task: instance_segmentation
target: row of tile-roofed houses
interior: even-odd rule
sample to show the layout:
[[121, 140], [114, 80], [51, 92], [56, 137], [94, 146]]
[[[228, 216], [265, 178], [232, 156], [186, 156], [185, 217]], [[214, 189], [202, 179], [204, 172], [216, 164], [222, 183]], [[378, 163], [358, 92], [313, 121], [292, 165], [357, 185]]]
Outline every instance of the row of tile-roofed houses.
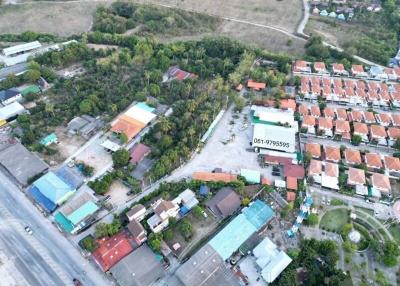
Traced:
[[314, 76], [301, 76], [300, 93], [306, 99], [315, 99], [321, 97], [329, 101], [348, 104], [351, 105], [368, 107], [370, 105], [378, 107], [388, 108], [391, 104], [395, 107], [400, 107], [400, 84], [386, 83], [381, 83], [373, 81], [366, 82], [362, 80], [358, 80], [337, 78]]
[[[365, 153], [363, 156], [360, 151], [355, 149], [346, 149], [342, 152], [338, 147], [330, 146], [321, 147], [321, 145], [314, 143], [307, 143], [304, 148], [306, 152], [310, 154], [312, 158], [308, 167], [308, 177], [313, 177], [313, 182], [330, 189], [339, 189], [339, 162], [350, 168], [347, 173], [348, 179], [348, 185], [355, 188], [358, 195], [369, 195], [380, 198], [382, 193], [386, 195], [390, 195], [391, 188], [390, 177], [400, 177], [400, 159], [392, 156], [385, 156], [375, 153]], [[355, 168], [361, 166], [365, 164], [367, 172], [372, 175], [370, 177], [369, 190], [365, 185], [367, 184], [365, 170]], [[378, 173], [384, 170], [384, 174]]]
[[345, 66], [341, 63], [334, 63], [328, 68], [324, 62], [315, 62], [313, 63], [302, 60], [298, 60], [293, 63], [292, 69], [294, 74], [308, 74], [327, 75], [351, 77], [357, 78], [377, 80], [385, 81], [389, 80], [394, 81], [400, 80], [400, 67], [391, 68], [387, 67], [374, 66], [370, 67], [368, 71], [361, 65], [357, 64], [353, 64], [350, 69], [351, 70], [346, 70]]

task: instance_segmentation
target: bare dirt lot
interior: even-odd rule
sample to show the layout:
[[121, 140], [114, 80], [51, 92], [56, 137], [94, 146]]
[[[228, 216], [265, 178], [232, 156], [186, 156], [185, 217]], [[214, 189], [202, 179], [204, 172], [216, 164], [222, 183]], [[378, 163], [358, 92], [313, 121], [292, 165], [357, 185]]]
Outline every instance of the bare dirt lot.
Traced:
[[[6, 5], [0, 11], [0, 33], [18, 33], [28, 30], [65, 36], [82, 33], [91, 29], [94, 12], [99, 5], [110, 5], [114, 0], [106, 1], [91, 1], [56, 3], [27, 3], [20, 5]], [[301, 17], [301, 2], [296, 0], [251, 0], [247, 1], [235, 0], [221, 0], [216, 2], [212, 0], [207, 0], [200, 2], [192, 0], [179, 1], [171, 0], [151, 0], [155, 4], [167, 5], [193, 11], [212, 14], [221, 17], [227, 17], [280, 28], [293, 33]], [[287, 53], [297, 56], [304, 53], [304, 41], [290, 37], [278, 31], [248, 24], [223, 20], [215, 32], [182, 37], [165, 37], [159, 34], [157, 38], [164, 43], [178, 40], [196, 40], [206, 36], [213, 36], [220, 35], [234, 38], [244, 43], [260, 46], [270, 51]], [[134, 0], [138, 3], [149, 3], [149, 1]]]
[[298, 23], [301, 19], [302, 9], [301, 1], [293, 0], [285, 0], [281, 1], [273, 0], [221, 0], [217, 1], [213, 0], [205, 0], [201, 1], [193, 0], [178, 1], [174, 0], [135, 0], [135, 2], [142, 3], [150, 3], [166, 5], [192, 11], [224, 17], [235, 18], [252, 22], [280, 27], [290, 32], [294, 32]]
[[20, 5], [10, 5], [2, 6], [0, 10], [0, 33], [20, 33], [29, 30], [39, 32], [55, 34], [62, 36], [67, 36], [84, 32], [90, 30], [92, 23], [92, 16], [98, 5], [106, 5], [111, 2], [89, 2], [78, 2], [53, 3], [28, 3]]

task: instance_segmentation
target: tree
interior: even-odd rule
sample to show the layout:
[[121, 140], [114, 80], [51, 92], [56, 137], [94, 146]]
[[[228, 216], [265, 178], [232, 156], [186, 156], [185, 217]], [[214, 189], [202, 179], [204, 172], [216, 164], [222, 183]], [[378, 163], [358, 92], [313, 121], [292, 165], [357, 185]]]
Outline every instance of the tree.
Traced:
[[23, 75], [25, 80], [29, 82], [33, 83], [38, 81], [41, 75], [39, 70], [36, 70], [33, 69], [29, 70]]
[[83, 248], [88, 251], [92, 253], [97, 247], [97, 244], [95, 240], [92, 236], [88, 236], [83, 239], [82, 239], [81, 243]]
[[344, 225], [343, 226], [341, 230], [341, 234], [344, 239], [345, 239], [352, 230], [353, 229], [353, 225], [350, 223], [348, 223]]
[[82, 168], [82, 174], [86, 177], [91, 177], [93, 175], [94, 171], [94, 167], [91, 166], [83, 163], [81, 164]]
[[305, 46], [307, 55], [312, 57], [315, 59], [326, 59], [328, 58], [330, 53], [328, 48], [323, 45], [322, 38], [319, 36], [311, 36], [307, 42]]
[[351, 140], [352, 144], [356, 145], [357, 147], [362, 141], [362, 137], [360, 135], [354, 134], [356, 135], [352, 135]]
[[304, 165], [308, 166], [312, 158], [312, 157], [311, 153], [307, 152], [305, 152], [303, 156], [303, 159]]
[[400, 150], [400, 137], [398, 138], [397, 138], [393, 147], [397, 150]]
[[203, 216], [203, 210], [200, 206], [196, 205], [198, 206], [195, 206], [192, 210], [193, 215], [198, 219], [201, 219]]
[[314, 213], [310, 214], [307, 218], [305, 222], [308, 224], [306, 225], [312, 226], [317, 225], [319, 221], [319, 218], [317, 214], [312, 214]]
[[126, 134], [122, 132], [118, 134], [118, 137], [122, 144], [124, 144], [128, 142], [128, 138]]
[[174, 237], [174, 232], [170, 229], [166, 230], [163, 234], [163, 238], [166, 240], [172, 240]]
[[79, 105], [80, 112], [84, 114], [90, 113], [92, 110], [92, 102], [88, 99], [86, 99], [82, 101]]
[[351, 253], [355, 253], [354, 252], [357, 248], [357, 246], [349, 240], [347, 238], [347, 241], [346, 239], [342, 245], [344, 251], [351, 254]]
[[251, 200], [247, 197], [246, 197], [242, 199], [242, 205], [244, 206], [248, 206], [250, 204]]
[[240, 112], [241, 111], [242, 111], [246, 103], [243, 97], [237, 95], [234, 99], [235, 109], [235, 110]]
[[185, 238], [185, 239], [189, 239], [191, 236], [193, 232], [192, 226], [188, 220], [186, 219], [182, 219], [180, 223], [178, 225], [178, 229], [180, 232]]
[[161, 236], [157, 234], [151, 233], [148, 238], [148, 244], [150, 248], [154, 251], [159, 252], [161, 249], [161, 242], [162, 238]]
[[118, 168], [126, 166], [129, 162], [130, 157], [129, 152], [125, 149], [122, 149], [118, 150], [112, 154], [112, 158], [114, 166], [114, 167]]
[[99, 222], [95, 227], [95, 236], [96, 238], [100, 238], [108, 236], [108, 225], [107, 223]]
[[390, 241], [386, 241], [383, 248], [383, 256], [382, 260], [385, 265], [389, 267], [393, 267], [397, 265], [397, 258], [400, 254], [400, 251], [398, 246], [397, 243]]

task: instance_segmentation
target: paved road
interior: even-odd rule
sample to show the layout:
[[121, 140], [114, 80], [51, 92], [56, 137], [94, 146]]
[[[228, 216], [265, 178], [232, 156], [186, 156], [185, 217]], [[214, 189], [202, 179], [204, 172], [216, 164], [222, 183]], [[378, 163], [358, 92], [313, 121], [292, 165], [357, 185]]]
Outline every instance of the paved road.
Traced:
[[24, 73], [27, 69], [28, 64], [26, 63], [22, 63], [13, 66], [7, 67], [0, 69], [0, 81], [4, 80], [7, 76], [7, 75], [12, 74], [18, 75]]
[[296, 30], [299, 35], [303, 35], [308, 36], [304, 34], [304, 30], [309, 18], [310, 14], [310, 7], [307, 0], [302, 0], [303, 7], [302, 12], [303, 12], [303, 16]]
[[[111, 282], [106, 279], [104, 275], [85, 259], [81, 255], [79, 251], [71, 245], [68, 241], [34, 206], [20, 190], [2, 173], [0, 173], [0, 221], [2, 222], [0, 226], [0, 245], [7, 256], [13, 257], [16, 267], [21, 273], [27, 281], [29, 285], [36, 286], [57, 285], [72, 285], [72, 279], [77, 278], [81, 280], [85, 286], [96, 286], [111, 285]], [[26, 225], [30, 226], [35, 233], [30, 237], [23, 229]]]

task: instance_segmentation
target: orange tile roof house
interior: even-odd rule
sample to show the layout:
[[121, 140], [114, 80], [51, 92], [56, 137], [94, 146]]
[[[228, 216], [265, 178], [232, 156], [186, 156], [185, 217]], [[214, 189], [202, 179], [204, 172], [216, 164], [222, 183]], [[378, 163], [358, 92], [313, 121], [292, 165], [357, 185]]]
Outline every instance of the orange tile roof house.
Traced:
[[283, 99], [280, 101], [280, 105], [279, 108], [283, 110], [289, 110], [294, 112], [296, 109], [296, 101], [293, 99]]
[[373, 173], [371, 177], [371, 183], [374, 189], [375, 189], [382, 193], [389, 194], [391, 190], [391, 186], [390, 181], [388, 176], [381, 174], [377, 173]]
[[211, 181], [216, 182], [220, 181], [225, 182], [232, 182], [237, 180], [237, 175], [232, 174], [228, 173], [221, 173], [201, 172], [195, 172], [192, 174], [192, 178], [195, 180], [204, 181]]
[[366, 182], [365, 174], [364, 170], [353, 168], [349, 168], [348, 173], [348, 184], [351, 185], [364, 185]]
[[351, 72], [354, 77], [367, 77], [368, 75], [364, 70], [363, 66], [361, 65], [352, 65]]
[[305, 152], [310, 154], [313, 158], [320, 158], [321, 156], [321, 146], [319, 144], [315, 143], [306, 143], [305, 146]]
[[400, 128], [393, 127], [389, 127], [387, 132], [389, 139], [389, 144], [390, 146], [394, 146], [396, 142], [397, 138], [400, 138]]
[[398, 127], [400, 127], [400, 114], [392, 114], [392, 118], [393, 126]]
[[384, 126], [388, 126], [392, 123], [391, 116], [389, 114], [383, 113], [379, 113], [381, 114], [376, 114], [375, 116], [378, 123], [380, 123], [380, 125]]
[[302, 104], [300, 104], [298, 108], [298, 113], [303, 116], [306, 115], [310, 114], [309, 113], [308, 107], [306, 105]]
[[334, 109], [330, 107], [326, 107], [323, 112], [325, 117], [328, 118], [334, 119], [335, 116]]
[[400, 174], [400, 159], [395, 157], [387, 156], [385, 156], [384, 159], [384, 164], [386, 169], [389, 173], [391, 175], [395, 176], [399, 176]]
[[296, 73], [311, 73], [311, 69], [308, 62], [301, 60], [296, 60], [293, 64], [293, 72]]
[[307, 116], [303, 116], [303, 119], [301, 127], [303, 128], [307, 128], [307, 133], [314, 134], [315, 134], [315, 128], [316, 122], [315, 118], [309, 115], [305, 115]]
[[345, 69], [343, 64], [339, 63], [336, 63], [332, 64], [332, 70], [334, 74], [339, 75], [347, 75], [349, 74]]
[[353, 165], [357, 165], [362, 163], [361, 155], [359, 151], [354, 149], [346, 149], [344, 153], [345, 153], [345, 162], [348, 164]]
[[338, 179], [339, 173], [339, 169], [338, 164], [333, 163], [325, 162], [324, 168], [324, 172], [322, 173], [321, 182], [321, 186], [331, 189], [339, 190], [339, 183]]
[[387, 135], [386, 131], [384, 127], [379, 125], [371, 125], [370, 128], [370, 141], [374, 140], [378, 145], [383, 145], [387, 146], [387, 142], [386, 139]]
[[324, 146], [325, 160], [337, 163], [341, 160], [341, 156], [340, 149], [336, 147], [328, 146]]
[[250, 79], [247, 84], [248, 88], [250, 88], [257, 91], [260, 91], [266, 88], [266, 84], [264, 83], [254, 82], [254, 81]]
[[351, 110], [353, 111], [349, 112], [349, 121], [362, 122], [364, 121], [363, 114], [361, 111], [357, 110]]
[[319, 119], [318, 117], [318, 128], [319, 132], [322, 132], [324, 136], [325, 135], [331, 137], [333, 134], [332, 130], [333, 128], [333, 122], [331, 118], [320, 117]]
[[293, 177], [287, 177], [286, 180], [286, 185], [287, 189], [292, 190], [297, 190], [298, 186], [297, 178]]
[[296, 197], [296, 193], [294, 192], [288, 191], [287, 194], [286, 200], [289, 202], [295, 201]]
[[379, 154], [373, 153], [366, 153], [365, 156], [365, 162], [368, 168], [372, 170], [380, 169], [383, 167], [381, 158]]
[[350, 126], [348, 121], [342, 120], [336, 120], [335, 123], [335, 135], [341, 135], [342, 137], [342, 139], [350, 139]]
[[311, 108], [310, 112], [311, 116], [318, 117], [322, 116], [321, 115], [321, 112], [319, 107], [317, 106], [311, 106]]
[[335, 112], [336, 114], [337, 119], [340, 120], [347, 120], [347, 113], [345, 109], [343, 108], [336, 108]]
[[308, 176], [317, 176], [321, 175], [322, 171], [322, 163], [321, 161], [312, 159], [310, 162], [308, 169]]
[[327, 73], [326, 67], [324, 62], [315, 62], [313, 66], [316, 73], [320, 73], [323, 74]]
[[373, 113], [368, 111], [365, 111], [363, 112], [364, 122], [368, 124], [376, 123], [376, 121], [375, 117]]
[[369, 142], [368, 134], [369, 134], [368, 126], [364, 123], [354, 122], [353, 124], [354, 130], [353, 134], [356, 135], [361, 136], [363, 142]]

